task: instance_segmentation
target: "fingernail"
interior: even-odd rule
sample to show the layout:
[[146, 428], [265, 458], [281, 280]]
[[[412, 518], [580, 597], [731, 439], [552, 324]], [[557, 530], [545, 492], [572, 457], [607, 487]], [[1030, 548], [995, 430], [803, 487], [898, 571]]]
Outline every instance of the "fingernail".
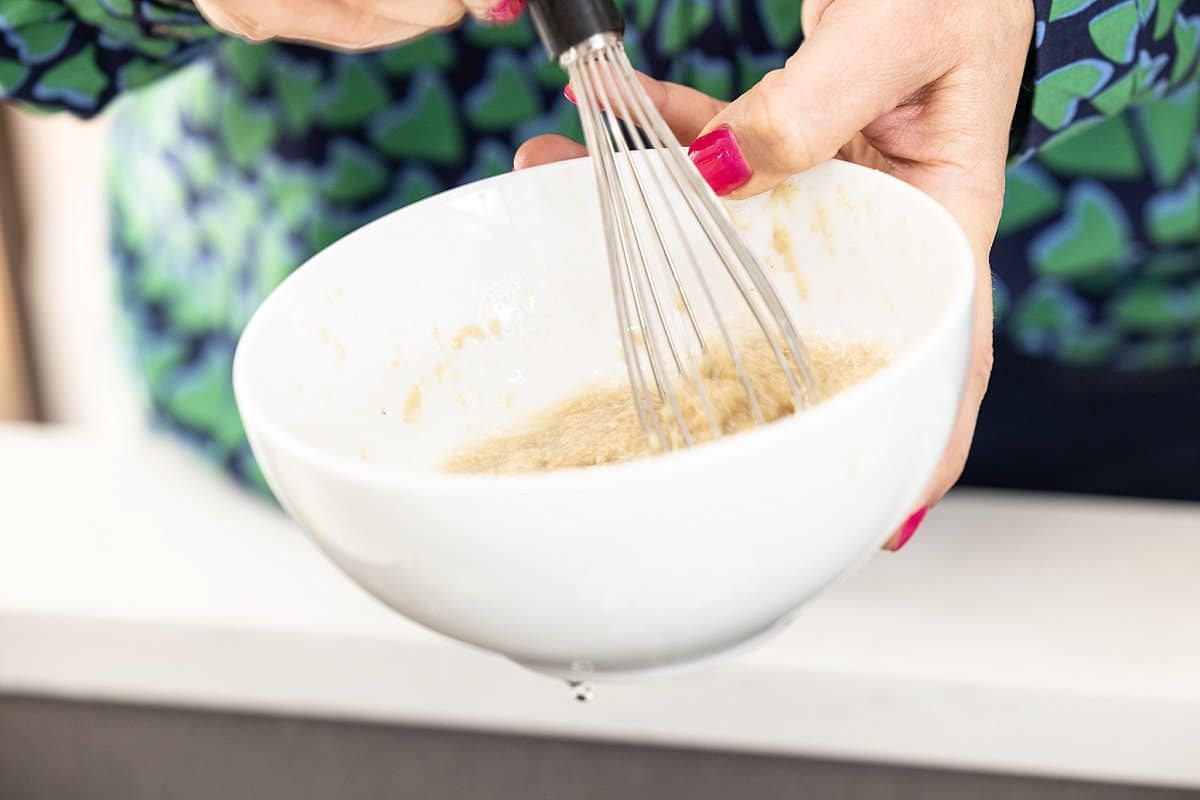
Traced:
[[743, 185], [750, 179], [752, 172], [729, 126], [723, 126], [696, 139], [689, 148], [689, 155], [701, 174], [716, 194], [723, 196], [728, 194]]
[[492, 9], [489, 15], [492, 22], [500, 24], [506, 24], [515, 21], [524, 11], [526, 4], [526, 0], [500, 0]]
[[912, 537], [921, 525], [929, 510], [928, 505], [921, 508], [910, 516], [902, 525], [899, 532], [897, 542], [893, 551], [899, 551]]

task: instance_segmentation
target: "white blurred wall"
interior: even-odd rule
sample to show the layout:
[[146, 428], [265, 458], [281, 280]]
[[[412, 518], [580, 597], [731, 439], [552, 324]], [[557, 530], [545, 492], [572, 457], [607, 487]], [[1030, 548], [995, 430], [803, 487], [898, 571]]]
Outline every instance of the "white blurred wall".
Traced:
[[106, 125], [103, 120], [83, 123], [64, 115], [40, 118], [5, 108], [13, 135], [17, 177], [24, 214], [26, 300], [30, 308], [34, 354], [41, 383], [44, 411], [51, 420], [113, 429], [139, 426], [142, 418], [116, 334], [111, 276], [107, 255], [106, 211], [103, 188]]

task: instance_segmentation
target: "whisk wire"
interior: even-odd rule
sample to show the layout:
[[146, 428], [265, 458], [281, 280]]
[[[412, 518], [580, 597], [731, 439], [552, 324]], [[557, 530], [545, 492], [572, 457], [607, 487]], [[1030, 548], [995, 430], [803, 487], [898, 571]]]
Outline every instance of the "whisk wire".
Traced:
[[[795, 409], [818, 401], [813, 372], [801, 340], [763, 268], [740, 237], [729, 213], [696, 171], [636, 77], [618, 35], [595, 36], [564, 54], [561, 60], [575, 89], [585, 138], [593, 159], [622, 346], [639, 421], [647, 434], [663, 450], [695, 444], [679, 390], [690, 384], [714, 438], [722, 434], [701, 370], [711, 362], [710, 340], [705, 337], [701, 311], [715, 324], [757, 424], [764, 421], [763, 405], [706, 272], [705, 260], [698, 258], [692, 242], [707, 241], [739, 296], [782, 371]], [[693, 304], [681, 267], [684, 262], [704, 302]], [[672, 292], [675, 302], [670, 310], [664, 302]]]
[[[783, 369], [795, 398], [796, 407], [800, 408], [817, 401], [815, 377], [807, 353], [781, 300], [768, 279], [761, 265], [737, 231], [733, 222], [712, 191], [677, 147], [667, 148], [666, 160], [676, 165], [684, 183], [691, 191], [681, 192], [695, 214], [701, 211], [718, 227], [722, 242], [718, 243], [708, 226], [702, 226], [706, 236], [721, 256], [723, 264], [750, 307], [760, 328], [771, 344], [774, 355]], [[782, 337], [800, 374], [798, 381], [768, 324], [749, 295], [740, 276], [721, 244], [727, 245], [764, 302]], [[627, 55], [622, 47], [616, 49], [627, 84], [632, 92], [641, 95], [646, 103], [650, 102], [644, 89], [636, 79]], [[648, 120], [653, 127], [673, 138], [660, 114], [652, 114]]]
[[[634, 323], [630, 317], [629, 299], [632, 293], [623, 264], [629, 263], [625, 243], [619, 232], [615, 204], [609, 187], [613, 181], [611, 172], [615, 169], [607, 136], [600, 128], [600, 121], [592, 114], [580, 114], [581, 121], [588, 150], [595, 154], [595, 177], [601, 202], [601, 211], [616, 309], [627, 371], [634, 399], [635, 409], [642, 428], [664, 450], [669, 449], [669, 441], [653, 403], [641, 357], [633, 340]], [[569, 71], [573, 83], [577, 85], [578, 98], [582, 108], [595, 102], [590, 83], [583, 79], [576, 64], [570, 64]]]
[[[626, 170], [630, 174], [653, 233], [652, 239], [671, 278], [671, 283], [694, 337], [695, 353], [684, 351], [682, 346], [676, 344], [676, 339], [686, 340], [686, 335], [677, 330], [672, 334], [672, 326], [662, 305], [659, 287], [647, 260], [643, 257], [642, 264], [661, 327], [680, 376], [689, 381], [695, 391], [714, 439], [721, 437], [721, 431], [700, 371], [700, 363], [695, 354], [707, 359], [708, 351], [700, 326], [685, 292], [656, 208], [665, 208], [676, 233], [682, 229], [664, 184], [654, 167], [653, 160], [646, 160], [639, 166], [627, 141], [632, 141], [637, 149], [646, 150], [648, 146], [620, 90], [610, 96], [606, 90], [601, 89], [607, 110], [605, 114], [617, 148], [625, 156]], [[609, 67], [602, 86], [620, 86], [620, 81], [607, 59], [600, 59], [601, 65]], [[685, 236], [682, 240], [690, 259], [695, 260]], [[643, 181], [643, 174], [648, 174], [652, 181]], [[648, 194], [654, 194], [659, 203], [652, 201]], [[690, 433], [684, 432], [685, 439], [690, 439]]]
[[[610, 139], [607, 157], [612, 160], [617, 185], [622, 190], [613, 192], [618, 232], [622, 239], [622, 248], [628, 257], [623, 261], [628, 283], [632, 288], [633, 304], [643, 345], [647, 352], [650, 369], [655, 381], [659, 401], [670, 410], [686, 444], [690, 446], [693, 442], [680, 402], [666, 367], [666, 362], [654, 323], [649, 317], [647, 306], [653, 305], [661, 322], [663, 336], [679, 370], [682, 371], [682, 361], [678, 358], [651, 273], [643, 243], [647, 237], [640, 235], [636, 227], [637, 216], [632, 209], [633, 192], [626, 190], [630, 181], [622, 178], [622, 163], [617, 161], [615, 154], [629, 154], [622, 131], [611, 110], [613, 103], [603, 79], [597, 79], [598, 60], [589, 60], [584, 64], [594, 84], [603, 117], [607, 117]], [[627, 171], [635, 169], [626, 157], [624, 166]], [[670, 447], [669, 436], [663, 447]]]
[[[662, 121], [648, 96], [629, 69], [622, 77], [638, 111], [636, 124], [651, 137], [655, 147], [666, 152], [665, 168], [677, 182], [681, 172], [687, 174], [692, 168], [682, 157], [678, 140]], [[701, 264], [687, 237], [683, 235], [682, 240], [688, 256], [688, 262], [706, 300], [731, 360], [748, 399], [752, 415], [761, 425], [764, 419], [758, 398], [730, 331], [723, 318]], [[667, 204], [678, 231], [682, 230], [672, 202]], [[681, 295], [687, 296], [676, 274], [676, 282]], [[715, 249], [716, 244], [706, 230], [706, 236]], [[627, 58], [622, 51], [620, 58]], [[702, 342], [704, 336], [697, 334]]]

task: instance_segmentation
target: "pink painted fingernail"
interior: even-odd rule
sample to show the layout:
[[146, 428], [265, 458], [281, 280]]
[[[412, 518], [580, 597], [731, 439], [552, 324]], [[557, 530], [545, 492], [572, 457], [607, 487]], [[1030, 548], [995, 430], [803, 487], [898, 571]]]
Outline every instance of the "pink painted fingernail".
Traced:
[[912, 537], [921, 525], [929, 510], [928, 505], [921, 508], [910, 516], [902, 525], [899, 532], [897, 542], [892, 551], [899, 551]]
[[526, 6], [526, 0], [500, 0], [492, 9], [489, 15], [492, 22], [500, 24], [506, 24], [515, 21], [523, 12]]
[[[578, 99], [574, 91], [568, 83], [564, 88], [563, 93], [564, 97], [570, 102], [575, 105], [578, 105]], [[602, 111], [605, 111], [605, 106], [595, 98], [592, 99], [598, 109]]]
[[689, 148], [689, 155], [701, 174], [716, 194], [723, 196], [728, 194], [743, 185], [750, 179], [752, 172], [729, 126], [723, 126], [696, 139]]

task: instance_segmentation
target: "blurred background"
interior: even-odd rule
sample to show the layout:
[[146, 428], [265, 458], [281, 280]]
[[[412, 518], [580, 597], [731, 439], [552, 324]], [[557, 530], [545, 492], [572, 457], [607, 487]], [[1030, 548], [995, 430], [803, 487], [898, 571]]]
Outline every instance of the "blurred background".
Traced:
[[38, 116], [8, 107], [0, 107], [0, 419], [63, 422], [113, 430], [127, 429], [140, 424], [139, 404], [128, 379], [114, 319], [106, 234], [107, 222], [103, 189], [106, 123], [103, 119], [85, 124], [66, 115]]

